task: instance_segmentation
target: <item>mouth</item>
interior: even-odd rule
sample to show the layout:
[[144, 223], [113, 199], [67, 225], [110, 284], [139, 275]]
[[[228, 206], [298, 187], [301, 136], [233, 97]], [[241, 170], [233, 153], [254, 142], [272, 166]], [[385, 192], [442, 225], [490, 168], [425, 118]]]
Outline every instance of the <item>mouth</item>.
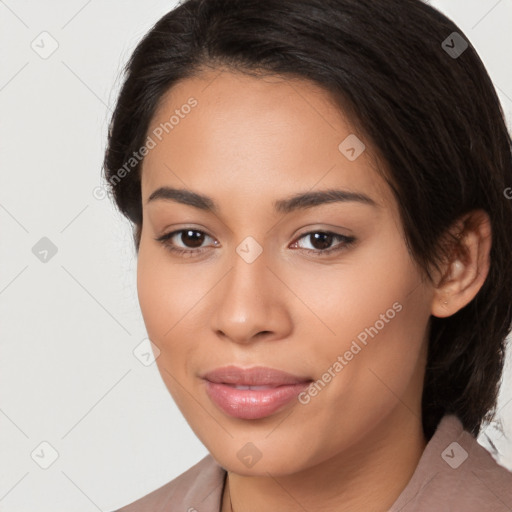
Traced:
[[211, 382], [235, 386], [263, 387], [272, 388], [284, 385], [289, 385], [298, 384], [312, 381], [310, 377], [297, 376], [287, 372], [268, 367], [259, 366], [248, 368], [244, 368], [233, 366], [227, 366], [210, 371], [202, 375], [202, 378]]
[[246, 390], [257, 390], [268, 389], [272, 389], [276, 387], [281, 387], [279, 386], [268, 386], [260, 385], [252, 386], [236, 385], [224, 383], [220, 383], [235, 388], [233, 389]]
[[256, 367], [245, 369], [234, 366], [230, 366], [216, 369], [203, 375], [206, 385], [206, 393], [213, 403], [229, 416], [241, 419], [260, 419], [271, 415], [282, 409], [313, 381], [311, 378], [298, 376], [283, 371], [265, 367]]

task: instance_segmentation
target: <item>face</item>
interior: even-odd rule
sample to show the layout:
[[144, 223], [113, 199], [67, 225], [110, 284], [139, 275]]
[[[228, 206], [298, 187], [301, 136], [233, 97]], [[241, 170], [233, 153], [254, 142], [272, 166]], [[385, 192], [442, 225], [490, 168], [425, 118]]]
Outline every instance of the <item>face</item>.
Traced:
[[[421, 415], [421, 395], [427, 330], [432, 292], [407, 250], [396, 203], [386, 182], [379, 176], [367, 142], [353, 138], [355, 130], [322, 88], [307, 82], [253, 77], [217, 70], [180, 82], [165, 95], [147, 133], [152, 139], [142, 170], [143, 223], [138, 258], [138, 295], [148, 335], [160, 352], [156, 361], [163, 380], [191, 428], [215, 458], [227, 469], [241, 474], [282, 475], [300, 471], [339, 455], [360, 452], [379, 442], [379, 435], [414, 414]], [[290, 381], [271, 372], [256, 371], [252, 380], [231, 371], [212, 376], [211, 371], [228, 366], [244, 369], [265, 367], [291, 374]], [[259, 385], [261, 389], [236, 389], [237, 385]], [[206, 196], [201, 203], [187, 192]], [[172, 189], [188, 191], [178, 196]], [[327, 197], [319, 193], [338, 190]], [[302, 200], [291, 199], [308, 193]]]

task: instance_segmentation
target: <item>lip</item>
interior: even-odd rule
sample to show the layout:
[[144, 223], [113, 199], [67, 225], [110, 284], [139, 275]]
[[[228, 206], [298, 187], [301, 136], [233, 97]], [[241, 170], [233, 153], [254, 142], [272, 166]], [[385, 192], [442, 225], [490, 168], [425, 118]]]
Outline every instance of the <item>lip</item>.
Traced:
[[[227, 366], [205, 373], [202, 377], [206, 383], [206, 392], [210, 399], [223, 411], [230, 416], [242, 419], [257, 419], [269, 416], [282, 408], [291, 401], [312, 382], [312, 378], [297, 376], [283, 371], [261, 366], [246, 369], [234, 366]], [[243, 386], [247, 389], [239, 389], [235, 386]]]
[[258, 366], [247, 368], [243, 368], [232, 365], [213, 370], [202, 375], [202, 378], [214, 383], [250, 386], [264, 386], [275, 387], [283, 385], [297, 384], [311, 381], [311, 377], [303, 377], [294, 375], [290, 373], [268, 367]]

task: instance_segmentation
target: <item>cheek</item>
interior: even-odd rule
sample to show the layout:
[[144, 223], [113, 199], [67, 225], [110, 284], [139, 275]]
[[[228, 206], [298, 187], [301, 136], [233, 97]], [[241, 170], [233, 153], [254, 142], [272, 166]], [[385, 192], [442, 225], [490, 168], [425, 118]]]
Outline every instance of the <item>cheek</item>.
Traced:
[[[187, 288], [180, 281], [179, 266], [166, 264], [164, 251], [158, 250], [141, 240], [137, 264], [137, 288], [138, 298], [148, 337], [160, 349], [160, 355], [156, 361], [159, 368], [163, 365], [169, 366], [172, 359], [167, 357], [169, 352], [183, 347], [184, 344], [172, 343], [183, 324], [182, 320], [186, 313], [188, 301], [186, 292]], [[167, 369], [172, 372], [171, 368]]]
[[[300, 262], [292, 267], [280, 269], [286, 281], [292, 283], [298, 297], [302, 299], [315, 318], [311, 317], [327, 339], [331, 339], [336, 349], [341, 349], [343, 344], [377, 323], [377, 330], [385, 332], [391, 324], [408, 324], [408, 319], [412, 319], [410, 327], [414, 326], [414, 320], [428, 315], [429, 309], [428, 299], [420, 274], [398, 234], [391, 231], [347, 254], [338, 264], [314, 265], [310, 262]], [[321, 345], [329, 349], [329, 343]]]
[[192, 270], [189, 265], [173, 262], [167, 252], [142, 239], [139, 249], [137, 268], [137, 290], [140, 307], [148, 336], [160, 351], [160, 355], [156, 360], [164, 379], [169, 380], [161, 371], [164, 367], [173, 375], [182, 379], [189, 373], [191, 362], [195, 360], [194, 353], [201, 348], [201, 340], [197, 338], [204, 334], [208, 319], [204, 310], [205, 298], [215, 283], [212, 279], [212, 270], [205, 266], [202, 271]]
[[137, 266], [137, 290], [139, 302], [141, 310], [149, 337], [158, 344], [162, 337], [162, 333], [171, 326], [172, 314], [172, 309], [167, 308], [167, 302], [172, 300], [170, 296], [172, 290], [166, 288], [165, 284], [166, 280], [160, 269], [160, 265], [156, 264], [152, 258], [150, 252], [146, 248], [145, 244], [142, 241], [139, 250]]
[[372, 252], [380, 255], [370, 264], [362, 260], [351, 267], [344, 280], [340, 278], [338, 287], [330, 285], [326, 293], [333, 295], [338, 288], [338, 297], [324, 302], [323, 317], [336, 334], [329, 343], [320, 345], [318, 353], [317, 377], [321, 378], [329, 369], [340, 376], [333, 379], [314, 406], [319, 418], [325, 419], [338, 413], [324, 406], [330, 403], [342, 403], [348, 409], [359, 412], [362, 416], [379, 416], [388, 412], [399, 397], [404, 397], [406, 403], [413, 399], [413, 390], [417, 388], [416, 375], [422, 366], [424, 340], [430, 314], [429, 297], [429, 287], [422, 283], [421, 276], [405, 249], [404, 250]]
[[165, 252], [151, 247], [141, 239], [138, 256], [137, 269], [137, 290], [140, 307], [149, 339], [157, 346], [160, 352], [156, 358], [156, 364], [163, 381], [177, 405], [184, 413], [189, 405], [182, 387], [187, 380], [188, 367], [186, 362], [191, 360], [190, 353], [193, 347], [193, 336], [187, 336], [183, 329], [188, 317], [187, 313], [192, 307], [186, 298], [187, 294], [180, 280], [180, 267], [171, 265], [165, 258]]
[[[342, 265], [320, 267], [307, 277], [304, 269], [295, 269], [296, 281], [301, 297], [307, 297], [307, 305], [321, 321], [313, 320], [318, 329], [315, 346], [315, 370], [318, 379], [328, 370], [345, 376], [336, 380], [330, 391], [343, 393], [348, 380], [362, 394], [375, 395], [376, 387], [383, 387], [370, 372], [371, 368], [399, 393], [403, 392], [418, 363], [430, 315], [431, 290], [422, 277], [399, 236], [391, 230], [363, 249], [356, 251], [346, 259]], [[343, 358], [342, 366], [333, 367], [339, 356]], [[310, 339], [316, 339], [311, 332]], [[320, 341], [318, 333], [322, 333]]]
[[194, 314], [193, 305], [198, 300], [196, 296], [201, 292], [196, 275], [191, 276], [182, 265], [173, 264], [165, 251], [144, 240], [143, 238], [140, 243], [137, 265], [137, 291], [140, 306], [148, 334], [153, 336], [155, 340], [165, 345], [172, 339], [174, 331], [186, 322], [189, 316]]

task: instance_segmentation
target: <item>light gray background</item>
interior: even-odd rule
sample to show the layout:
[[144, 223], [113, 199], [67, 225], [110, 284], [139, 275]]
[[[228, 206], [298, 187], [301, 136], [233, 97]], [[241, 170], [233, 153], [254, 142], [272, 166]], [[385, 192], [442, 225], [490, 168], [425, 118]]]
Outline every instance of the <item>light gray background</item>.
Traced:
[[[0, 381], [0, 509], [5, 512], [109, 511], [132, 501], [171, 480], [207, 454], [182, 417], [163, 384], [155, 364], [146, 366], [132, 353], [142, 354], [148, 347], [136, 296], [135, 276], [136, 260], [128, 224], [106, 199], [96, 199], [92, 191], [101, 184], [101, 167], [109, 117], [120, 85], [119, 73], [137, 42], [156, 21], [177, 3], [161, 1], [54, 1], [0, 0], [0, 169], [3, 184], [0, 191], [0, 314], [1, 336]], [[442, 0], [430, 2], [457, 22], [478, 50], [494, 82], [511, 126], [512, 114], [512, 70], [509, 62], [512, 48], [512, 0]], [[499, 402], [500, 415], [509, 438], [512, 434], [512, 384], [510, 361]], [[501, 463], [512, 469], [512, 441], [502, 438], [492, 426], [486, 430], [502, 454]], [[43, 263], [31, 250], [42, 237], [50, 238], [58, 252]], [[55, 53], [44, 59], [31, 46], [42, 54], [58, 43]], [[59, 455], [47, 469], [40, 467], [52, 461], [52, 449]], [[482, 435], [479, 442], [488, 446]]]

